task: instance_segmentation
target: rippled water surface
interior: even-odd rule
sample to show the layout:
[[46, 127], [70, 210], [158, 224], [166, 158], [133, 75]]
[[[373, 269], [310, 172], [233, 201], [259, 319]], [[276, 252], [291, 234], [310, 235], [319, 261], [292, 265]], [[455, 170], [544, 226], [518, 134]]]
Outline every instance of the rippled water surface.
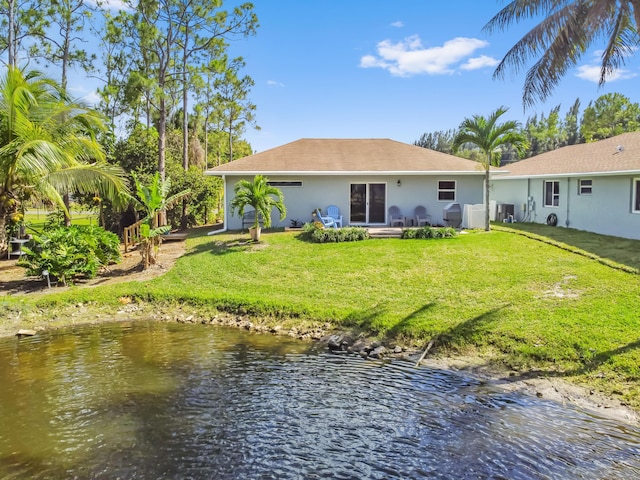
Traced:
[[154, 323], [121, 323], [56, 332], [22, 340], [0, 340], [0, 478], [66, 478], [341, 479], [486, 478], [527, 479], [592, 478], [623, 479], [640, 478], [640, 429], [546, 401], [499, 391], [471, 378], [400, 362], [385, 363], [315, 351], [311, 345], [291, 340], [215, 327]]

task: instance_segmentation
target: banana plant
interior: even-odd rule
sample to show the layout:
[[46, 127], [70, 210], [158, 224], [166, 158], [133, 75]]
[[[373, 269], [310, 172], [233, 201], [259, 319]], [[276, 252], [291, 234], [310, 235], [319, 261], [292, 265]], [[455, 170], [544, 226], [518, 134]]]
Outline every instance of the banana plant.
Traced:
[[136, 189], [137, 199], [135, 199], [137, 204], [144, 212], [146, 216], [142, 219], [142, 223], [140, 227], [140, 251], [142, 258], [143, 269], [147, 269], [151, 265], [155, 264], [162, 240], [162, 236], [170, 231], [170, 226], [166, 225], [159, 225], [159, 219], [161, 212], [169, 208], [178, 201], [191, 193], [188, 189], [172, 195], [169, 195], [171, 184], [170, 177], [163, 182], [157, 172], [147, 185], [141, 182], [134, 173], [132, 174]]

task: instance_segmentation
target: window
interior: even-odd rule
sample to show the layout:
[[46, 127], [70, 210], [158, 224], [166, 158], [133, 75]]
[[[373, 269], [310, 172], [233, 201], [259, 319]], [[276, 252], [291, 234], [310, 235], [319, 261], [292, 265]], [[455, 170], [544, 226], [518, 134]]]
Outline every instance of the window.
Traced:
[[593, 188], [591, 179], [580, 179], [578, 182], [578, 194], [581, 195], [591, 195], [592, 193], [592, 188]]
[[555, 207], [559, 206], [559, 195], [560, 197], [559, 189], [560, 181], [544, 181], [544, 207]]
[[302, 187], [303, 185], [302, 181], [268, 181], [267, 184], [274, 187]]
[[633, 180], [633, 190], [632, 194], [633, 198], [633, 212], [636, 213], [640, 213], [640, 178], [637, 178]]
[[438, 181], [438, 201], [455, 201], [456, 185], [456, 181]]

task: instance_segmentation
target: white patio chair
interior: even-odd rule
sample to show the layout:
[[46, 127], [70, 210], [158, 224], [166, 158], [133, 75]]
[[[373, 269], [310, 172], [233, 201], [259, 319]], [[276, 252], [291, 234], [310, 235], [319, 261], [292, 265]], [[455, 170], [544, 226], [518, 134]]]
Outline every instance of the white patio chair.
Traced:
[[400, 210], [398, 206], [391, 206], [388, 210], [389, 220], [389, 224], [392, 228], [395, 224], [399, 224], [404, 227], [406, 221]]
[[431, 226], [431, 220], [430, 215], [427, 214], [427, 209], [423, 206], [417, 206], [414, 212], [416, 220], [416, 226], [421, 226], [421, 223], [427, 226]]

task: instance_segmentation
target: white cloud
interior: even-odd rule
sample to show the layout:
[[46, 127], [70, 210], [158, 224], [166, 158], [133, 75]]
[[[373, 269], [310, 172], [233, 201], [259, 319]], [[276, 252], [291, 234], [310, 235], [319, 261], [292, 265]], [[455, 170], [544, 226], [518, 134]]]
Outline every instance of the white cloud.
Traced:
[[283, 83], [272, 80], [268, 80], [266, 84], [270, 87], [285, 87], [285, 85]]
[[398, 21], [391, 23], [392, 28], [393, 27], [400, 28], [404, 27], [404, 23], [401, 21]]
[[[592, 64], [590, 65], [583, 65], [577, 68], [576, 76], [584, 80], [590, 81], [595, 83], [599, 83], [601, 74], [601, 66]], [[637, 74], [624, 69], [617, 69], [612, 72], [606, 77], [606, 81], [609, 82], [633, 78], [637, 76]]]
[[492, 67], [496, 66], [499, 62], [498, 60], [492, 57], [484, 55], [468, 59], [465, 63], [459, 67], [463, 70], [474, 70], [481, 69], [487, 67]]
[[68, 88], [69, 92], [76, 98], [86, 103], [91, 106], [96, 106], [100, 101], [100, 97], [96, 90], [92, 90], [84, 86], [75, 85]]
[[[458, 64], [477, 50], [487, 46], [488, 42], [479, 39], [459, 37], [446, 42], [441, 46], [427, 48], [423, 46], [419, 36], [414, 35], [394, 44], [389, 40], [380, 41], [377, 46], [377, 56], [369, 55], [361, 57], [360, 68], [382, 68], [388, 70], [392, 75], [405, 77], [420, 74], [438, 75], [445, 74], [452, 74], [459, 68]], [[472, 64], [471, 59], [467, 64]]]
[[130, 6], [125, 4], [123, 0], [88, 0], [88, 4], [89, 3], [96, 6], [100, 6], [110, 10], [130, 10]]

